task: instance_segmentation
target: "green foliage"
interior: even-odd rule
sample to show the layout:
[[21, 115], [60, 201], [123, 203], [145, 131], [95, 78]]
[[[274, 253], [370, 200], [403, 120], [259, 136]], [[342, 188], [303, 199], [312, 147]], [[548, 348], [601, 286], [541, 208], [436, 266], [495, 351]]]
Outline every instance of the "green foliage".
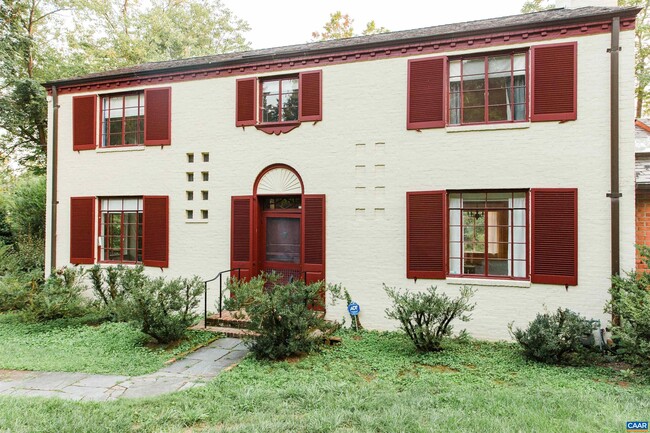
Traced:
[[517, 341], [523, 348], [525, 356], [534, 360], [552, 364], [556, 364], [569, 361], [572, 355], [584, 353], [586, 349], [583, 343], [590, 335], [593, 329], [592, 322], [572, 311], [567, 309], [558, 308], [557, 312], [553, 313], [538, 314], [525, 330], [518, 328], [513, 330], [512, 322], [509, 326], [510, 331]]
[[526, 0], [523, 5], [521, 9], [521, 13], [528, 13], [540, 11], [547, 10], [555, 8], [555, 3], [549, 0]]
[[126, 303], [126, 317], [138, 324], [144, 334], [149, 335], [161, 343], [167, 343], [179, 340], [186, 334], [187, 328], [196, 321], [197, 316], [194, 310], [198, 306], [203, 290], [203, 285], [199, 278], [185, 279], [179, 278], [167, 281], [163, 278], [150, 278], [142, 274], [141, 268], [121, 281], [128, 296]]
[[444, 338], [452, 334], [452, 322], [457, 319], [466, 322], [470, 320], [470, 312], [474, 310], [475, 304], [470, 304], [471, 299], [475, 292], [471, 287], [461, 286], [459, 298], [451, 299], [446, 293], [438, 294], [436, 286], [430, 286], [423, 292], [414, 293], [384, 286], [385, 290], [393, 304], [391, 308], [386, 309], [386, 317], [399, 321], [401, 329], [405, 332], [415, 345], [416, 349], [422, 352], [438, 351], [442, 350], [441, 344]]
[[54, 273], [40, 286], [35, 286], [29, 302], [24, 311], [24, 317], [29, 320], [34, 321], [41, 321], [65, 318], [79, 317], [87, 312], [88, 300], [84, 298], [82, 294], [86, 288], [83, 284], [83, 279], [86, 272], [80, 268], [62, 268]]
[[10, 158], [36, 174], [44, 172], [47, 136], [46, 97], [41, 82], [142, 63], [244, 50], [250, 47], [243, 34], [250, 29], [246, 22], [238, 18], [218, 0], [154, 0], [145, 2], [116, 0], [6, 0], [0, 3], [0, 161]]
[[46, 196], [46, 179], [44, 175], [42, 176], [23, 176], [13, 185], [8, 200], [7, 208], [9, 216], [9, 220], [14, 236], [27, 236], [37, 238], [44, 238], [45, 230]]
[[251, 322], [250, 329], [259, 334], [252, 341], [251, 350], [258, 358], [276, 360], [303, 353], [308, 353], [319, 348], [322, 343], [322, 332], [332, 331], [333, 325], [324, 320], [323, 314], [315, 309], [324, 307], [322, 297], [326, 290], [338, 289], [338, 285], [326, 287], [322, 282], [307, 285], [299, 280], [284, 284], [278, 283], [278, 276], [274, 274], [256, 276], [248, 282], [231, 278], [228, 283], [228, 289], [233, 296], [225, 301], [226, 309], [234, 311], [243, 310]]
[[[314, 41], [323, 41], [335, 39], [348, 38], [355, 36], [354, 28], [352, 27], [354, 20], [348, 14], [344, 14], [340, 11], [335, 12], [330, 14], [330, 19], [323, 27], [323, 31], [321, 32], [316, 31], [312, 32], [312, 37]], [[390, 32], [384, 27], [377, 27], [376, 22], [373, 20], [366, 24], [366, 27], [362, 33], [364, 35], [370, 35]]]
[[19, 314], [11, 314], [0, 314], [0, 369], [82, 372], [88, 373], [128, 375], [138, 375], [151, 373], [163, 367], [166, 361], [214, 338], [214, 334], [202, 331], [189, 331], [187, 337], [180, 344], [169, 347], [152, 345], [149, 337], [127, 323], [98, 322], [102, 319], [95, 314], [71, 319], [61, 319], [44, 322], [24, 322]]
[[96, 265], [88, 269], [88, 275], [93, 292], [99, 304], [99, 308], [109, 320], [118, 321], [129, 321], [132, 313], [129, 305], [130, 299], [131, 289], [142, 286], [145, 282], [144, 268], [141, 265], [134, 268], [128, 268], [121, 265], [104, 267]]
[[[611, 300], [606, 307], [606, 311], [617, 316], [620, 320], [612, 326], [612, 331], [619, 347], [617, 352], [630, 362], [650, 368], [650, 271], [631, 272], [623, 276], [612, 276]], [[644, 264], [650, 265], [650, 248], [646, 246], [638, 246]]]
[[[108, 403], [76, 402], [53, 398], [27, 398], [23, 396], [0, 395], [0, 430], [19, 432], [67, 433], [132, 432], [142, 433], [203, 431], [208, 432], [452, 432], [615, 432], [623, 430], [626, 421], [650, 412], [649, 385], [638, 380], [619, 385], [621, 376], [607, 367], [566, 367], [527, 362], [516, 344], [473, 341], [458, 344], [454, 339], [447, 342], [443, 352], [420, 354], [403, 333], [342, 332], [342, 344], [295, 362], [263, 362], [251, 357], [245, 359], [235, 368], [219, 375], [204, 386], [149, 399], [121, 399]], [[53, 357], [44, 356], [43, 362], [56, 362], [56, 356], [69, 360], [76, 346], [71, 343], [60, 350], [47, 337], [44, 351], [39, 351], [38, 333], [33, 333], [29, 344], [10, 346], [23, 347], [37, 355], [31, 361], [19, 350], [20, 358], [30, 362], [51, 348]], [[97, 351], [97, 362], [103, 363], [103, 357], [119, 358], [124, 370], [129, 370], [127, 359], [133, 352], [124, 345], [113, 351]], [[83, 350], [81, 358], [85, 363], [92, 358], [92, 351], [84, 347], [103, 335], [89, 334], [75, 340]], [[11, 338], [12, 332], [0, 335], [0, 359], [11, 360], [11, 351], [2, 346], [4, 336]]]
[[[28, 306], [33, 288], [24, 278], [20, 278], [13, 275], [8, 275], [0, 277], [0, 312], [4, 312], [24, 309]], [[2, 254], [3, 246], [0, 246], [0, 261], [2, 258]]]

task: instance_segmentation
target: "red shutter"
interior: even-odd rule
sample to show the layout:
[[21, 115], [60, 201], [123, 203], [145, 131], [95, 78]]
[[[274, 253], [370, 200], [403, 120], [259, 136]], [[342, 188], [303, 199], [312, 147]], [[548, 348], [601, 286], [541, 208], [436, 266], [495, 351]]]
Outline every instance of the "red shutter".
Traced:
[[166, 196], [145, 196], [143, 199], [143, 263], [146, 266], [159, 267], [168, 267], [169, 245], [169, 198]]
[[572, 285], [577, 285], [577, 189], [532, 189], [532, 233], [531, 240], [532, 258], [531, 281], [537, 283]]
[[407, 278], [445, 279], [446, 271], [446, 245], [445, 241], [446, 221], [446, 191], [432, 191], [430, 192], [407, 192]]
[[306, 273], [306, 282], [309, 283], [325, 280], [325, 195], [304, 195], [303, 200], [302, 236], [303, 254], [303, 269]]
[[97, 135], [96, 124], [96, 119], [97, 95], [92, 95], [88, 96], [81, 96], [73, 97], [73, 151], [86, 150], [91, 150], [96, 148], [96, 139]]
[[145, 145], [171, 145], [171, 87], [162, 88], [145, 89], [145, 111], [144, 140]]
[[445, 127], [446, 62], [446, 57], [439, 57], [420, 60], [410, 60], [408, 64], [407, 117], [407, 129], [417, 129]]
[[94, 264], [95, 236], [95, 216], [96, 202], [95, 197], [72, 197], [70, 209], [70, 264]]
[[236, 81], [236, 126], [244, 126], [255, 125], [256, 121], [256, 90], [257, 80], [254, 78], [249, 78], [245, 79], [240, 79]]
[[235, 269], [239, 268], [240, 272], [232, 272], [233, 276], [239, 275], [242, 279], [249, 280], [253, 275], [253, 209], [253, 196], [234, 196], [231, 200], [231, 269]]
[[577, 120], [577, 43], [571, 43], [532, 47], [532, 98], [531, 121], [556, 121]]
[[300, 73], [299, 94], [300, 92], [299, 102], [300, 110], [299, 121], [318, 121], [322, 120], [322, 71], [318, 71], [306, 72]]

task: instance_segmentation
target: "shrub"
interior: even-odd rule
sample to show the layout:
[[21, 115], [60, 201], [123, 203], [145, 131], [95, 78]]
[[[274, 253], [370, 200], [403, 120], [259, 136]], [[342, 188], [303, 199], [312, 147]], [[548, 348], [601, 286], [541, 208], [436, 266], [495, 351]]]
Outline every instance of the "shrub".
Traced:
[[14, 235], [29, 236], [33, 236], [37, 238], [44, 238], [45, 230], [46, 196], [46, 180], [45, 176], [24, 176], [16, 182], [7, 198], [7, 204], [8, 220]]
[[30, 300], [27, 304], [24, 311], [24, 317], [30, 320], [41, 321], [62, 318], [78, 317], [87, 312], [88, 301], [81, 295], [86, 288], [82, 283], [85, 272], [82, 268], [62, 268], [51, 275], [42, 286], [35, 285]]
[[[612, 286], [610, 290], [611, 300], [606, 307], [606, 311], [618, 317], [618, 321], [612, 325], [612, 333], [618, 345], [617, 353], [623, 356], [627, 361], [644, 366], [650, 367], [650, 273], [646, 271], [628, 273], [624, 276], [612, 276]], [[650, 249], [646, 246], [638, 247], [644, 263], [650, 267]]]
[[100, 309], [108, 319], [115, 321], [127, 321], [129, 312], [127, 307], [129, 290], [136, 285], [144, 284], [144, 269], [141, 265], [134, 268], [125, 268], [123, 265], [103, 267], [96, 265], [88, 269], [88, 274], [94, 294], [100, 305]]
[[513, 331], [512, 322], [509, 327], [510, 332], [523, 348], [525, 356], [531, 359], [547, 363], [556, 364], [568, 361], [571, 355], [584, 353], [585, 347], [583, 343], [593, 330], [593, 322], [568, 309], [559, 308], [554, 314], [545, 313], [537, 315], [535, 319], [531, 322], [526, 330], [517, 328]]
[[256, 276], [247, 282], [232, 277], [228, 283], [228, 288], [233, 296], [225, 301], [226, 309], [236, 311], [243, 309], [251, 322], [250, 329], [258, 334], [251, 342], [251, 351], [260, 359], [276, 360], [303, 353], [308, 353], [318, 348], [323, 342], [322, 333], [333, 330], [333, 325], [326, 321], [323, 314], [315, 309], [324, 307], [323, 298], [325, 290], [336, 291], [338, 286], [326, 286], [321, 282], [308, 285], [299, 280], [280, 285], [276, 274]]
[[383, 286], [393, 304], [391, 308], [386, 309], [386, 317], [398, 320], [401, 328], [413, 342], [418, 351], [424, 352], [437, 351], [441, 350], [441, 343], [445, 337], [451, 335], [453, 328], [451, 322], [456, 319], [466, 322], [470, 320], [470, 313], [474, 308], [476, 304], [470, 304], [470, 300], [475, 292], [471, 287], [463, 286], [460, 290], [459, 298], [452, 299], [444, 293], [437, 293], [437, 287], [431, 286], [424, 291], [413, 293]]
[[32, 286], [27, 282], [25, 280], [12, 275], [8, 275], [0, 278], [0, 312], [19, 310], [26, 308], [30, 299]]
[[144, 333], [154, 338], [161, 343], [168, 343], [181, 339], [185, 334], [189, 326], [193, 324], [197, 316], [194, 312], [199, 303], [203, 288], [202, 282], [196, 276], [192, 279], [176, 279], [168, 281], [161, 277], [152, 279], [144, 275], [141, 269], [136, 269], [122, 278], [123, 289], [129, 294], [125, 306], [125, 316], [139, 325]]

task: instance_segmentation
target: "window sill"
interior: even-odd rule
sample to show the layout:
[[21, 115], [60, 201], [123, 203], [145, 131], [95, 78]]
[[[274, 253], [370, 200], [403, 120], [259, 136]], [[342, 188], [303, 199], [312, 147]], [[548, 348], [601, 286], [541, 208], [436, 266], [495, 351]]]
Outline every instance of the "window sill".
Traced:
[[295, 122], [284, 122], [268, 123], [255, 125], [255, 128], [270, 135], [272, 134], [277, 135], [287, 133], [300, 126], [301, 122], [297, 121]]
[[208, 220], [186, 220], [185, 223], [188, 224], [206, 224], [210, 221]]
[[521, 129], [525, 129], [530, 128], [532, 122], [517, 122], [515, 123], [507, 123], [485, 124], [469, 125], [449, 126], [445, 127], [446, 132], [451, 133], [461, 132], [476, 131], [506, 130]]
[[97, 153], [106, 153], [121, 152], [144, 151], [146, 146], [142, 145], [134, 145], [132, 146], [125, 146], [108, 148], [104, 147], [98, 147], [96, 150]]
[[446, 280], [447, 283], [453, 285], [487, 286], [490, 287], [513, 287], [530, 288], [531, 284], [529, 280], [503, 280], [495, 279], [469, 278], [447, 277]]

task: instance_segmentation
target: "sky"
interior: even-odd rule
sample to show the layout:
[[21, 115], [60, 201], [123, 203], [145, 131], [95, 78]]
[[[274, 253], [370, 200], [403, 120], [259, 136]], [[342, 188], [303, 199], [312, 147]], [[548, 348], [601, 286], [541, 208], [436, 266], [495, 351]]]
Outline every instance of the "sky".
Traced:
[[517, 14], [525, 0], [430, 0], [426, 1], [408, 0], [377, 1], [363, 0], [352, 0], [308, 1], [300, 2], [285, 0], [222, 0], [223, 4], [241, 18], [247, 21], [252, 29], [245, 35], [255, 49], [274, 47], [309, 42], [313, 31], [321, 31], [330, 14], [338, 10], [354, 19], [353, 27], [356, 33], [361, 33], [369, 21], [375, 20], [377, 27], [383, 26], [391, 31], [403, 30]]

